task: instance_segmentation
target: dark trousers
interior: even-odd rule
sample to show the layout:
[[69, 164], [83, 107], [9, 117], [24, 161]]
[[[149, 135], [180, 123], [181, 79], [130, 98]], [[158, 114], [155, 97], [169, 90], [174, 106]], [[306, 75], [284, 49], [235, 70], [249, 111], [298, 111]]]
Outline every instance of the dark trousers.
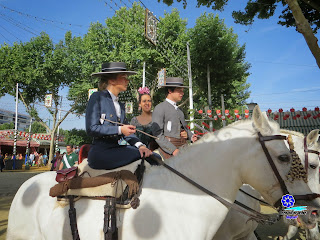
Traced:
[[[142, 158], [139, 151], [137, 147], [126, 145], [114, 145], [110, 147], [103, 144], [92, 144], [89, 151], [88, 156], [88, 163], [91, 168], [96, 169], [105, 169], [109, 170], [124, 166], [129, 164]], [[152, 165], [158, 165], [154, 159], [150, 158], [145, 159]], [[161, 159], [159, 155], [154, 153], [154, 157]]]

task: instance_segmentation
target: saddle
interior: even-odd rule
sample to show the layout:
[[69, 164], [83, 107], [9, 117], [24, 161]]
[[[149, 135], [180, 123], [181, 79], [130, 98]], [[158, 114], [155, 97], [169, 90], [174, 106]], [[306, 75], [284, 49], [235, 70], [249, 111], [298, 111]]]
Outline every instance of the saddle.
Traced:
[[[69, 216], [72, 235], [74, 240], [80, 240], [76, 219], [76, 210], [74, 207], [74, 201], [79, 199], [82, 197], [87, 197], [97, 199], [101, 199], [106, 201], [104, 208], [104, 226], [103, 228], [105, 239], [110, 240], [117, 239], [116, 212], [116, 208], [131, 208], [136, 209], [139, 205], [139, 200], [138, 195], [139, 191], [139, 187], [142, 183], [143, 174], [145, 170], [145, 162], [144, 159], [134, 162], [126, 166], [111, 170], [98, 170], [90, 168], [86, 158], [91, 145], [85, 145], [81, 147], [79, 154], [79, 164], [77, 168], [68, 169], [58, 172], [56, 180], [60, 182], [51, 188], [49, 195], [53, 197], [57, 197], [57, 201], [69, 201], [70, 208], [69, 211]], [[146, 163], [149, 167], [150, 164]]]

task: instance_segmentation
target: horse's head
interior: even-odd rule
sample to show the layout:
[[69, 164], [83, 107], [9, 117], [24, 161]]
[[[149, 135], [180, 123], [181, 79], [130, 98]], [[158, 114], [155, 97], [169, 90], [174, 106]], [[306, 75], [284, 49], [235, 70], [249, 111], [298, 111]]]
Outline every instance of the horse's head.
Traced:
[[[259, 136], [257, 140], [253, 142], [248, 151], [256, 151], [256, 158], [248, 163], [251, 165], [242, 167], [249, 167], [252, 171], [245, 171], [246, 176], [243, 176], [244, 180], [252, 185], [256, 189], [257, 189], [266, 200], [273, 204], [279, 204], [281, 197], [287, 193], [294, 195], [300, 195], [311, 194], [312, 192], [307, 183], [301, 179], [290, 182], [286, 175], [289, 173], [292, 166], [292, 158], [288, 144], [285, 140], [276, 136], [280, 134], [280, 129], [278, 124], [267, 119], [258, 106], [256, 106], [253, 112], [253, 117], [252, 117], [254, 129]], [[320, 201], [316, 200], [308, 201], [308, 205], [319, 207], [320, 205]], [[253, 169], [262, 169], [265, 171], [254, 171]]]

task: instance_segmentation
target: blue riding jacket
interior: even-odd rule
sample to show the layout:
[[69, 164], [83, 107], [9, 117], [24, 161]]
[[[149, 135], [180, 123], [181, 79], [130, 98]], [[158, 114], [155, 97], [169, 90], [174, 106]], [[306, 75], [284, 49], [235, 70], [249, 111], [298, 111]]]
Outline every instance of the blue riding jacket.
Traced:
[[[116, 112], [110, 93], [106, 90], [93, 93], [90, 98], [86, 110], [86, 131], [88, 135], [93, 137], [93, 142], [88, 154], [88, 163], [90, 167], [97, 169], [112, 169], [126, 165], [141, 158], [138, 148], [135, 147], [134, 144], [141, 141], [133, 134], [129, 136], [119, 135], [118, 129], [119, 125], [100, 119], [103, 117], [112, 121], [127, 124], [127, 121], [125, 115], [125, 107], [123, 103], [120, 103], [121, 115], [118, 119]], [[122, 138], [127, 141], [130, 145], [119, 145], [118, 142], [120, 138]]]

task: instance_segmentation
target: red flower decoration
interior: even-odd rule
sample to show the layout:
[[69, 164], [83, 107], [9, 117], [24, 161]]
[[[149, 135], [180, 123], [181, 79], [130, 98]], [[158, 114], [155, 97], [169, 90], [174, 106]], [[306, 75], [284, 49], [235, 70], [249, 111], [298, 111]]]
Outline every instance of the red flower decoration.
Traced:
[[296, 117], [299, 118], [302, 116], [299, 114], [297, 114]]
[[308, 117], [306, 116], [304, 116], [305, 121]]
[[237, 116], [235, 117], [239, 119], [240, 117], [240, 115], [235, 115]]
[[225, 113], [228, 114], [229, 114], [229, 110], [225, 110]]
[[305, 107], [302, 109], [305, 113], [307, 110], [307, 108]]
[[273, 111], [269, 108], [267, 111], [269, 114]]
[[319, 112], [317, 111], [319, 111], [319, 107], [315, 107], [315, 111]]
[[203, 110], [199, 110], [198, 112], [199, 114], [203, 114]]
[[245, 109], [245, 113], [249, 113], [249, 110], [247, 109]]
[[293, 120], [296, 120], [298, 118], [295, 116], [293, 116]]
[[307, 115], [308, 118], [312, 116], [311, 115], [309, 112]]
[[313, 118], [316, 119], [317, 117], [317, 115], [314, 115]]
[[294, 112], [295, 110], [296, 109], [292, 108], [291, 107], [290, 112]]
[[249, 118], [249, 115], [245, 115], [245, 118]]
[[209, 114], [213, 111], [209, 109], [207, 111], [208, 115]]
[[237, 116], [237, 113], [239, 113], [239, 110], [235, 109], [234, 112]]
[[219, 116], [221, 114], [221, 110], [217, 109], [216, 112]]
[[282, 113], [283, 111], [282, 107], [281, 109], [280, 107], [279, 112]]

